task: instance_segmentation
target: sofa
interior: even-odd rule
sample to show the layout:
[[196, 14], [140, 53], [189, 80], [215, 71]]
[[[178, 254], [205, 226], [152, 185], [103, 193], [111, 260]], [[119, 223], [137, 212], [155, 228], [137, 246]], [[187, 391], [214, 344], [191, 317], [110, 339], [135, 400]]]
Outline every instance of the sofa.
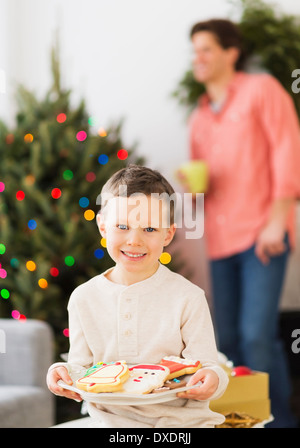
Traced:
[[52, 426], [54, 422], [54, 396], [48, 390], [46, 384], [46, 373], [53, 360], [53, 335], [49, 325], [41, 321], [28, 319], [24, 321], [12, 319], [0, 319], [0, 428], [39, 428]]

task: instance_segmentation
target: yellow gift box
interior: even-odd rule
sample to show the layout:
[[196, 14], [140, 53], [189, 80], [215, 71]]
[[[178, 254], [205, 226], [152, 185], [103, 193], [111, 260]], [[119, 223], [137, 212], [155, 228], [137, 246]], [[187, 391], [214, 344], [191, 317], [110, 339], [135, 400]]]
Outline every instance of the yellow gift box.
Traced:
[[263, 420], [269, 419], [271, 411], [271, 406], [269, 396], [269, 374], [262, 372], [253, 372], [249, 375], [235, 376], [229, 376], [229, 384], [224, 394], [219, 399], [210, 401], [210, 410], [224, 414], [231, 412], [245, 413], [253, 417]]

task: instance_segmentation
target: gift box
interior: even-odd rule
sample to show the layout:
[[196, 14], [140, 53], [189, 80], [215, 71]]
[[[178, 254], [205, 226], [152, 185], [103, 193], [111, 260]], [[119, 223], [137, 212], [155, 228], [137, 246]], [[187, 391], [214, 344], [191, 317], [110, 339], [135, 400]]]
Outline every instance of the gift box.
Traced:
[[210, 410], [224, 414], [230, 412], [236, 412], [247, 413], [253, 417], [263, 420], [269, 419], [271, 411], [271, 406], [269, 396], [269, 374], [262, 372], [252, 372], [250, 375], [232, 376], [229, 373], [229, 384], [224, 394], [219, 399], [210, 401]]

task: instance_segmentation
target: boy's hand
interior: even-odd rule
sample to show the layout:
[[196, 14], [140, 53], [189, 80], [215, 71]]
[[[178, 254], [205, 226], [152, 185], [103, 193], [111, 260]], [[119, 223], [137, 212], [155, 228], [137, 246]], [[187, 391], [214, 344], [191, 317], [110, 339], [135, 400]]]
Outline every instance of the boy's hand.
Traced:
[[187, 385], [188, 386], [195, 385], [201, 380], [202, 384], [195, 388], [187, 391], [178, 393], [177, 397], [181, 398], [185, 398], [197, 400], [206, 400], [210, 398], [217, 389], [219, 383], [219, 379], [217, 374], [213, 370], [204, 368], [197, 371], [191, 378]]
[[60, 366], [49, 370], [47, 376], [47, 385], [50, 391], [56, 395], [61, 396], [79, 401], [82, 401], [82, 397], [80, 395], [73, 391], [65, 389], [58, 385], [57, 382], [60, 380], [64, 381], [67, 384], [71, 385], [74, 383], [70, 377], [66, 368], [62, 366]]

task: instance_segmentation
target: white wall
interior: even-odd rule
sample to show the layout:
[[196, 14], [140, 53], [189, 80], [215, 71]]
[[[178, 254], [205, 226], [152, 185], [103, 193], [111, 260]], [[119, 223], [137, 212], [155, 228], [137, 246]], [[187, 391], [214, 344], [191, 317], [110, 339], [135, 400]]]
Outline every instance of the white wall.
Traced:
[[[162, 171], [176, 185], [173, 176], [174, 169], [187, 158], [187, 133], [184, 112], [170, 94], [176, 87], [178, 81], [189, 66], [191, 52], [189, 33], [191, 26], [197, 21], [212, 17], [228, 17], [234, 20], [239, 18], [239, 11], [233, 7], [229, 0], [123, 0], [0, 0], [0, 69], [4, 69], [6, 74], [6, 94], [0, 94], [0, 118], [11, 123], [15, 112], [13, 94], [16, 85], [20, 83], [42, 96], [49, 87], [51, 82], [50, 65], [50, 50], [58, 30], [61, 53], [62, 79], [65, 87], [73, 89], [72, 101], [76, 104], [82, 96], [86, 102], [89, 113], [97, 118], [97, 125], [104, 127], [121, 118], [125, 119], [123, 137], [127, 145], [137, 142], [137, 151], [146, 158], [147, 164]], [[186, 260], [186, 271], [193, 270], [193, 280], [209, 292], [207, 268], [203, 255], [203, 240], [184, 240], [183, 233], [179, 233], [175, 247]], [[300, 15], [300, 2], [296, 0], [267, 0], [272, 4], [276, 3], [285, 12]]]

